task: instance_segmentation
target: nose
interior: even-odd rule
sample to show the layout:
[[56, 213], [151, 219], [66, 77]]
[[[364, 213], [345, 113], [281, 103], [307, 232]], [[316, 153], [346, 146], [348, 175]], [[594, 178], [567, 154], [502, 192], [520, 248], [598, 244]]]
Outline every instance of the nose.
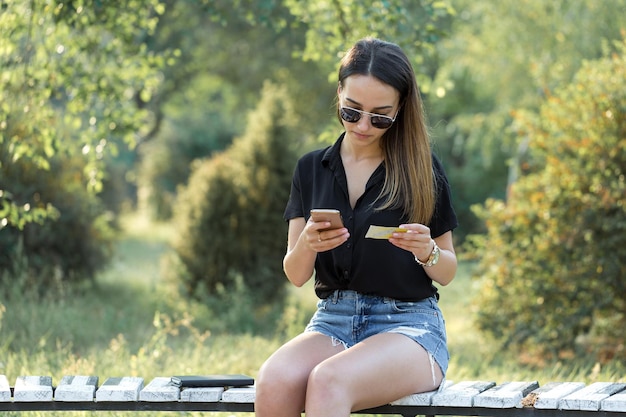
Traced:
[[357, 127], [362, 130], [366, 130], [370, 129], [371, 125], [371, 123], [370, 116], [366, 114], [362, 114], [360, 119], [357, 122]]

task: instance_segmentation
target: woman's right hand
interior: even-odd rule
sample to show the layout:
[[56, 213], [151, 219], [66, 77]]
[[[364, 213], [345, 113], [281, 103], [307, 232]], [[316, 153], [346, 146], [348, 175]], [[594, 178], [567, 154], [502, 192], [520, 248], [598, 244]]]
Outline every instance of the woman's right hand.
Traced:
[[286, 275], [290, 282], [299, 287], [303, 285], [313, 276], [315, 261], [318, 253], [330, 250], [339, 246], [345, 242], [349, 237], [349, 232], [345, 227], [337, 229], [322, 230], [330, 226], [330, 222], [315, 222], [311, 219], [305, 223], [304, 217], [300, 217], [289, 220], [288, 245], [287, 252], [283, 260], [283, 268]]
[[319, 222], [315, 222], [311, 219], [309, 219], [302, 233], [301, 237], [304, 237], [310, 249], [316, 252], [324, 252], [335, 248], [347, 241], [350, 236], [348, 229], [344, 227], [335, 229], [328, 229], [330, 222], [325, 221]]

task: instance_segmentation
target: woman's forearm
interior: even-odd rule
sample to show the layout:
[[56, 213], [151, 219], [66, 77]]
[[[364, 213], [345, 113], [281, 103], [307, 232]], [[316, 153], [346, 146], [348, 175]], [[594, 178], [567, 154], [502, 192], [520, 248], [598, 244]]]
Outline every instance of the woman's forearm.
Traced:
[[290, 220], [289, 225], [287, 251], [283, 261], [283, 269], [290, 282], [299, 287], [305, 284], [313, 275], [315, 261], [317, 253], [313, 250], [307, 244], [303, 233], [306, 226], [305, 218], [295, 218]]
[[317, 253], [309, 248], [298, 240], [298, 241], [294, 247], [289, 249], [288, 250], [283, 260], [283, 268], [286, 275], [290, 282], [299, 287], [305, 284], [313, 275], [315, 261]]
[[438, 264], [428, 267], [424, 267], [426, 274], [434, 281], [443, 286], [447, 285], [454, 279], [457, 269], [457, 259], [455, 253], [449, 250], [441, 248], [440, 253]]

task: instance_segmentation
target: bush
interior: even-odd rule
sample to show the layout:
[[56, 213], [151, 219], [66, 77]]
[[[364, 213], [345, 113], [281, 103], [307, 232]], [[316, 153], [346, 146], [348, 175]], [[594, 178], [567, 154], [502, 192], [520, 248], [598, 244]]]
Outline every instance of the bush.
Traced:
[[289, 108], [289, 98], [286, 92], [271, 85], [266, 85], [257, 108], [251, 115], [245, 133], [234, 141], [231, 147], [209, 160], [199, 162], [194, 168], [188, 184], [179, 194], [175, 207], [174, 221], [178, 232], [173, 245], [178, 260], [179, 270], [172, 272], [180, 277], [188, 294], [197, 297], [219, 294], [223, 290], [235, 290], [239, 278], [251, 290], [259, 304], [282, 300], [285, 288], [282, 267], [282, 258], [285, 252], [287, 228], [282, 216], [289, 193], [292, 173], [296, 158], [295, 145], [300, 140], [294, 128], [296, 123]]
[[2, 2], [0, 16], [3, 38], [0, 56], [0, 209], [0, 285], [15, 287], [18, 278], [26, 288], [49, 293], [53, 285], [89, 279], [109, 259], [111, 238], [108, 215], [95, 194], [101, 191], [105, 161], [116, 153], [117, 143], [132, 145], [149, 131], [154, 115], [146, 103], [159, 91], [164, 63], [161, 53], [146, 53], [146, 43], [158, 22], [158, 0], [137, 1], [130, 11], [105, 2], [92, 3], [53, 1], [41, 3], [20, 1]]
[[0, 284], [6, 296], [8, 288], [19, 286], [37, 293], [49, 293], [69, 283], [78, 283], [93, 278], [95, 273], [106, 265], [111, 256], [112, 231], [109, 225], [109, 219], [97, 197], [83, 186], [85, 179], [82, 173], [84, 160], [78, 158], [72, 159], [58, 157], [51, 158], [49, 171], [36, 167], [28, 160], [24, 159], [11, 163], [2, 163], [2, 175], [0, 179], [0, 189], [11, 187], [11, 199], [16, 206], [31, 205], [31, 201], [49, 204], [55, 208], [56, 217], [49, 216], [34, 222], [25, 223], [22, 228], [10, 223], [0, 230]]
[[194, 159], [208, 157], [214, 152], [220, 151], [230, 144], [235, 133], [228, 130], [223, 120], [216, 114], [201, 114], [194, 117], [187, 116], [181, 120], [175, 120], [167, 121], [156, 139], [141, 146], [140, 151], [141, 160], [138, 171], [139, 195], [140, 208], [146, 211], [155, 220], [167, 220], [172, 217], [173, 207], [176, 197], [177, 187], [186, 184], [189, 178], [191, 164]]
[[524, 176], [512, 186], [507, 202], [491, 200], [476, 211], [486, 223], [486, 236], [472, 236], [473, 254], [481, 258], [476, 274], [483, 282], [479, 303], [481, 308], [478, 318], [480, 328], [494, 335], [507, 347], [514, 347], [532, 356], [568, 357], [572, 355], [593, 353], [603, 360], [617, 355], [626, 356], [622, 330], [626, 325], [626, 225], [626, 61], [624, 43], [621, 55], [586, 63], [571, 84], [559, 90], [543, 104], [539, 114], [517, 114], [517, 121], [526, 127], [524, 134], [530, 139], [530, 159]]

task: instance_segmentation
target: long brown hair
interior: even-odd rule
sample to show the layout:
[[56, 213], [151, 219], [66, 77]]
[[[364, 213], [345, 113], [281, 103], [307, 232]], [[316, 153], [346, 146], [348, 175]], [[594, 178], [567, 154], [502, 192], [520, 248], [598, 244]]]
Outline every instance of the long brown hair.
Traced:
[[430, 222], [435, 209], [436, 187], [433, 169], [430, 142], [422, 102], [412, 66], [406, 55], [398, 45], [373, 38], [364, 38], [356, 43], [343, 58], [340, 66], [338, 80], [342, 86], [345, 79], [352, 75], [370, 75], [395, 88], [400, 93], [400, 109], [395, 122], [384, 134], [381, 139], [386, 171], [386, 176], [382, 191], [378, 198], [381, 204], [376, 209], [401, 208], [410, 221], [425, 224]]

